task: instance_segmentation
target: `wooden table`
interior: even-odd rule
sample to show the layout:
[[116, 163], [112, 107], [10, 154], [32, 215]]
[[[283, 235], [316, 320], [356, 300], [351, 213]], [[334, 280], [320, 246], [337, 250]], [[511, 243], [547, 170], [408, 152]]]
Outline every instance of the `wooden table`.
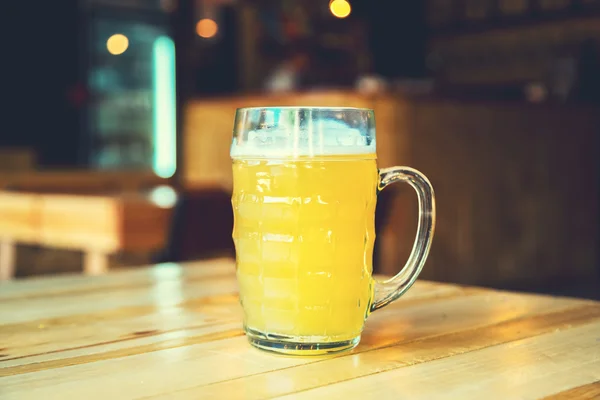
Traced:
[[160, 187], [144, 195], [137, 194], [113, 196], [93, 195], [66, 195], [10, 192], [0, 192], [0, 280], [6, 280], [14, 277], [15, 253], [15, 244], [20, 243], [33, 244], [50, 247], [84, 251], [84, 271], [89, 274], [97, 275], [108, 271], [108, 255], [121, 251], [129, 252], [162, 250], [165, 245], [172, 211], [177, 195], [170, 187]]
[[41, 278], [0, 284], [0, 397], [4, 399], [150, 399], [159, 398], [182, 399], [338, 399], [536, 399], [588, 399], [600, 395], [600, 302], [512, 293], [420, 281], [400, 301], [369, 316], [361, 344], [351, 352], [330, 357], [298, 358], [277, 356], [251, 348], [243, 334], [233, 264], [229, 259], [183, 265], [167, 264], [150, 268], [114, 272], [96, 277], [72, 276]]

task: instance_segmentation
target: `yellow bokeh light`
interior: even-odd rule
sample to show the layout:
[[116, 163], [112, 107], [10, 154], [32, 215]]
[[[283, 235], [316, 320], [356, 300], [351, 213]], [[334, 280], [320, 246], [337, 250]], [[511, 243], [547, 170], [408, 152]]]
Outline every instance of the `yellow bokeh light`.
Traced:
[[119, 55], [123, 53], [128, 49], [129, 45], [129, 40], [125, 35], [121, 34], [113, 34], [107, 41], [107, 49], [111, 54], [115, 55]]
[[199, 36], [205, 38], [210, 38], [216, 35], [218, 30], [218, 26], [215, 21], [211, 19], [206, 18], [199, 21], [196, 26], [196, 31]]
[[349, 16], [351, 12], [351, 6], [347, 0], [333, 0], [330, 4], [330, 10], [333, 15], [338, 18], [345, 18]]

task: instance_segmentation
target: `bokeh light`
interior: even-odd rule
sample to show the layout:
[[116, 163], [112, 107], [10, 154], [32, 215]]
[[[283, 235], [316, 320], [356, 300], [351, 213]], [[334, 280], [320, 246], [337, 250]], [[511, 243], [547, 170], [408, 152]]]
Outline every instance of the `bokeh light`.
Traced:
[[199, 36], [205, 38], [211, 38], [215, 36], [218, 30], [218, 25], [213, 19], [206, 18], [199, 21], [196, 26], [196, 31]]
[[125, 35], [121, 34], [113, 34], [107, 41], [107, 49], [110, 54], [117, 55], [123, 54], [127, 50], [129, 46], [129, 40]]
[[349, 16], [351, 12], [351, 6], [347, 0], [333, 0], [330, 4], [330, 10], [333, 15], [338, 18], [345, 18]]

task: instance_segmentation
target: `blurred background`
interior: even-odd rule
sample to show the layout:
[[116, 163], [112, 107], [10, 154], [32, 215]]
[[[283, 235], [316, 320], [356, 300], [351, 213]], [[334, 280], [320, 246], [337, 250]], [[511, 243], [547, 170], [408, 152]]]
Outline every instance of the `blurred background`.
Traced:
[[[233, 254], [229, 147], [234, 113], [236, 107], [276, 105], [346, 106], [373, 108], [377, 116], [379, 166], [411, 165], [428, 175], [437, 191], [438, 224], [430, 258], [422, 276], [426, 279], [600, 299], [599, 221], [600, 145], [600, 0], [413, 0], [409, 1], [325, 0], [65, 0], [56, 2], [11, 2], [3, 13], [3, 128], [0, 133], [0, 278], [82, 271], [90, 272], [155, 262], [181, 261]], [[395, 273], [407, 258], [416, 228], [416, 199], [408, 185], [384, 192], [378, 204], [376, 272]]]

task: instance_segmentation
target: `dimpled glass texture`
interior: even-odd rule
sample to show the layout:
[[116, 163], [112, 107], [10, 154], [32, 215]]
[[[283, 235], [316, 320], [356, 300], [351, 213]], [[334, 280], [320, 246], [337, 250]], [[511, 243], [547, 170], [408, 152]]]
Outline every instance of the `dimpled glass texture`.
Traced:
[[[379, 177], [376, 162], [372, 120], [361, 111], [351, 115], [327, 109], [314, 112], [282, 109], [275, 115], [267, 115], [270, 110], [260, 109], [253, 115], [246, 115], [247, 121], [235, 120], [240, 134], [236, 135], [232, 147], [234, 189], [232, 199], [235, 221], [233, 235], [236, 248], [237, 274], [244, 313], [244, 328], [251, 341], [259, 347], [280, 351], [325, 352], [355, 345], [358, 341], [373, 298], [372, 259], [374, 239], [374, 215]], [[241, 129], [238, 124], [252, 125]]]

